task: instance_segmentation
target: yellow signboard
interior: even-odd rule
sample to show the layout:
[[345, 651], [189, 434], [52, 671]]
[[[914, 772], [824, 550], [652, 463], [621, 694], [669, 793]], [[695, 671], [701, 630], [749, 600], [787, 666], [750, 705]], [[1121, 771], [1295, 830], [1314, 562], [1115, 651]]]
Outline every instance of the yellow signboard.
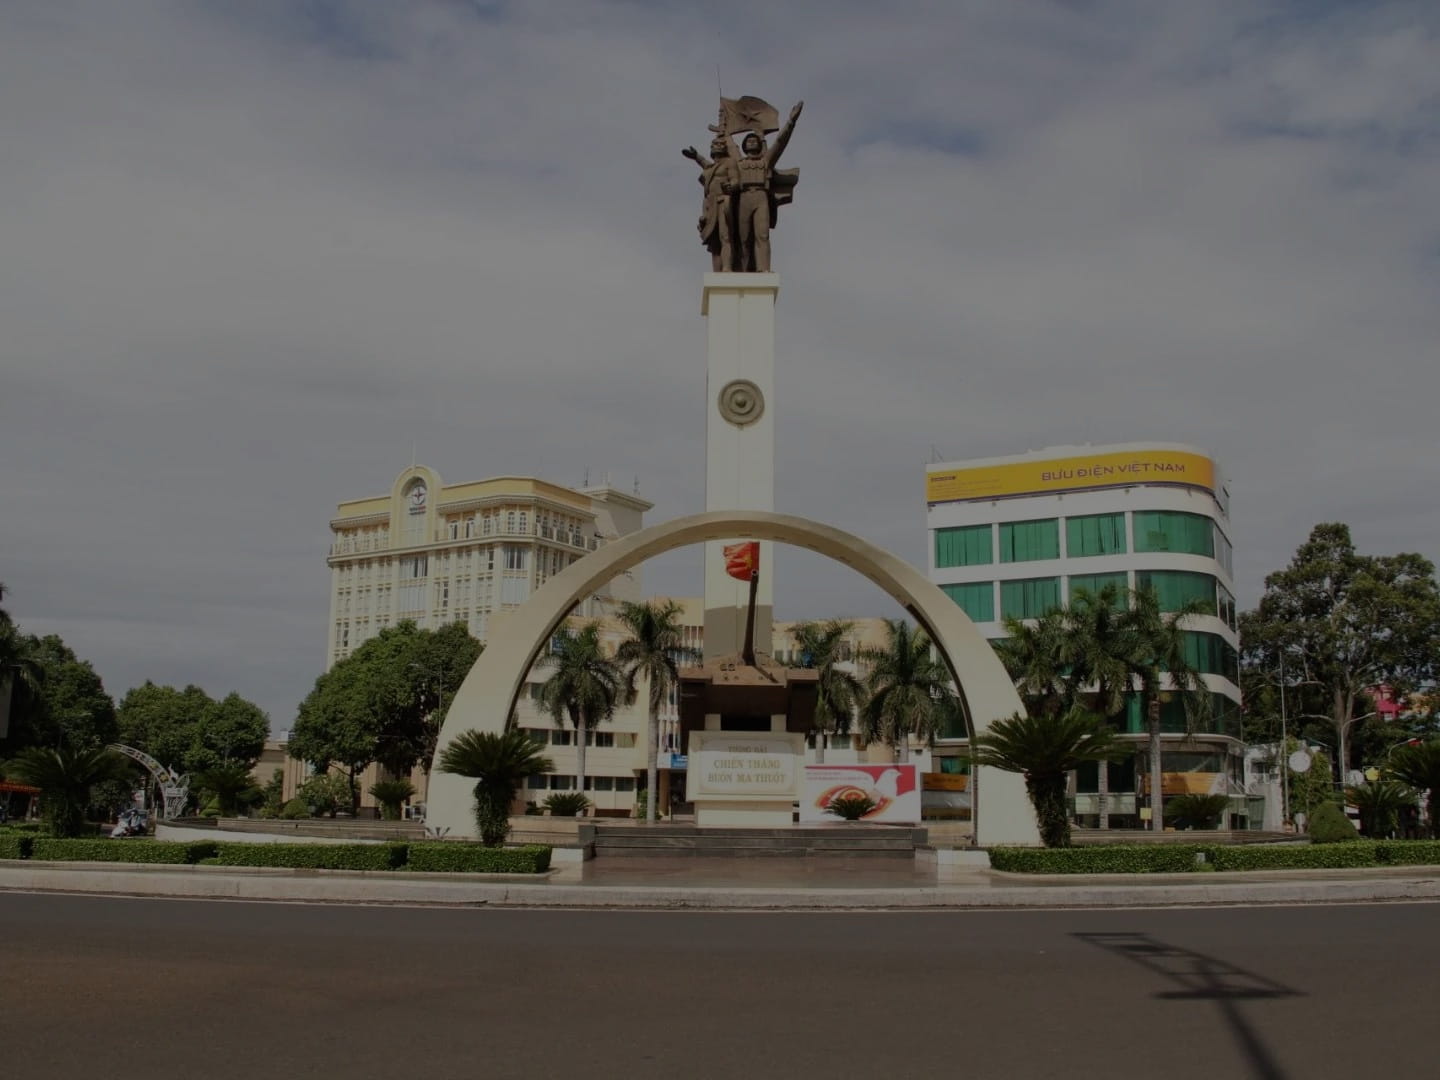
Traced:
[[1110, 453], [1056, 459], [1041, 459], [963, 469], [931, 471], [926, 476], [926, 498], [928, 503], [984, 499], [1146, 483], [1166, 483], [1198, 487], [1214, 492], [1216, 483], [1214, 463], [1204, 455], [1174, 450]]

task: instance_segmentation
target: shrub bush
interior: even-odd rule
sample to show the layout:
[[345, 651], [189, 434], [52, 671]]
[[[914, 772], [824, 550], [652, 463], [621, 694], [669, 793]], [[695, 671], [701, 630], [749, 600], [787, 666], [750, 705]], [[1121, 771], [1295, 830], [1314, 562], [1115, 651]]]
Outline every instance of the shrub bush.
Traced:
[[462, 842], [437, 842], [410, 844], [408, 870], [422, 872], [496, 873], [545, 873], [550, 867], [552, 848], [542, 845], [532, 845], [510, 848], [497, 848]]
[[1357, 841], [1360, 835], [1340, 806], [1330, 802], [1326, 802], [1317, 807], [1309, 818], [1307, 824], [1307, 831], [1314, 844], [1324, 844]]
[[407, 859], [407, 844], [310, 844], [220, 843], [215, 853], [219, 865], [241, 867], [264, 867], [377, 871], [391, 870], [403, 867]]
[[989, 853], [992, 868], [1005, 872], [1048, 874], [1154, 873], [1194, 871], [1197, 865], [1196, 856], [1208, 850], [1200, 845], [1165, 844], [1152, 846], [1127, 845], [1063, 848], [992, 848]]
[[1414, 840], [1412, 841], [1382, 841], [1376, 843], [1376, 860], [1383, 865], [1440, 865], [1440, 840]]
[[184, 864], [190, 861], [189, 854], [191, 845], [183, 842], [164, 842], [145, 839], [76, 839], [36, 837], [29, 858], [45, 861], [88, 861], [145, 864]]
[[589, 799], [580, 792], [558, 792], [548, 796], [544, 801], [544, 807], [555, 817], [574, 817], [584, 813], [590, 805]]
[[1375, 865], [1375, 843], [1366, 841], [1352, 841], [1336, 843], [1218, 846], [1209, 849], [1209, 857], [1218, 871], [1280, 869], [1316, 869], [1362, 867]]
[[35, 838], [31, 835], [18, 833], [10, 834], [0, 833], [0, 859], [24, 859], [29, 857], [31, 846]]
[[866, 795], [860, 794], [845, 795], [831, 799], [825, 808], [827, 813], [831, 813], [849, 822], [857, 821], [876, 807], [876, 803]]
[[309, 805], [304, 799], [296, 797], [285, 803], [278, 814], [280, 818], [286, 820], [297, 820], [306, 819], [311, 816]]

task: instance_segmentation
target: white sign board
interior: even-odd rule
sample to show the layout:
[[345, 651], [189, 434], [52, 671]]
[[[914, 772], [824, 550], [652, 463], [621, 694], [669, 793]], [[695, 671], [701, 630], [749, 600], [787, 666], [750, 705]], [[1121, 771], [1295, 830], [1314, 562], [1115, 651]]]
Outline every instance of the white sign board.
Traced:
[[763, 801], [794, 800], [799, 794], [804, 738], [798, 734], [697, 731], [691, 733], [687, 766], [687, 800]]
[[825, 809], [835, 797], [860, 796], [869, 798], [876, 805], [860, 820], [894, 823], [918, 823], [921, 819], [921, 790], [918, 765], [913, 763], [871, 765], [805, 765], [804, 770], [804, 789], [800, 804], [800, 823], [836, 822], [843, 819]]

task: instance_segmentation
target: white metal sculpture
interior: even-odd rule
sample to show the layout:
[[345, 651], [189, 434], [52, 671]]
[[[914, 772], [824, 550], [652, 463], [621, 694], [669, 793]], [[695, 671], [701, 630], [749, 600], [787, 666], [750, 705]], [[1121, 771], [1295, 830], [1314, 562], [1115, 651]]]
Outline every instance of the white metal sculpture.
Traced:
[[107, 747], [140, 763], [150, 774], [161, 791], [163, 798], [163, 808], [161, 818], [167, 820], [180, 816], [188, 799], [189, 778], [164, 765], [147, 753], [132, 747], [116, 743]]

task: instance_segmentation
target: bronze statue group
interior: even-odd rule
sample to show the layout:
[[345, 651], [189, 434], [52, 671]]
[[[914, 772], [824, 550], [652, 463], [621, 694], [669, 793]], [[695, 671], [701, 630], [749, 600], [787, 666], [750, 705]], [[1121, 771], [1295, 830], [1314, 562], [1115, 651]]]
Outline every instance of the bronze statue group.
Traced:
[[[737, 99], [721, 99], [718, 122], [709, 128], [713, 134], [709, 159], [691, 146], [682, 153], [698, 164], [704, 194], [698, 228], [702, 242], [711, 254], [713, 272], [766, 273], [771, 271], [770, 230], [775, 226], [778, 206], [791, 203], [800, 170], [775, 168], [789, 141], [804, 103], [796, 103], [782, 129], [778, 124], [778, 112], [761, 98], [745, 97]], [[765, 137], [778, 131], [772, 145]], [[741, 136], [738, 152], [733, 138]]]

